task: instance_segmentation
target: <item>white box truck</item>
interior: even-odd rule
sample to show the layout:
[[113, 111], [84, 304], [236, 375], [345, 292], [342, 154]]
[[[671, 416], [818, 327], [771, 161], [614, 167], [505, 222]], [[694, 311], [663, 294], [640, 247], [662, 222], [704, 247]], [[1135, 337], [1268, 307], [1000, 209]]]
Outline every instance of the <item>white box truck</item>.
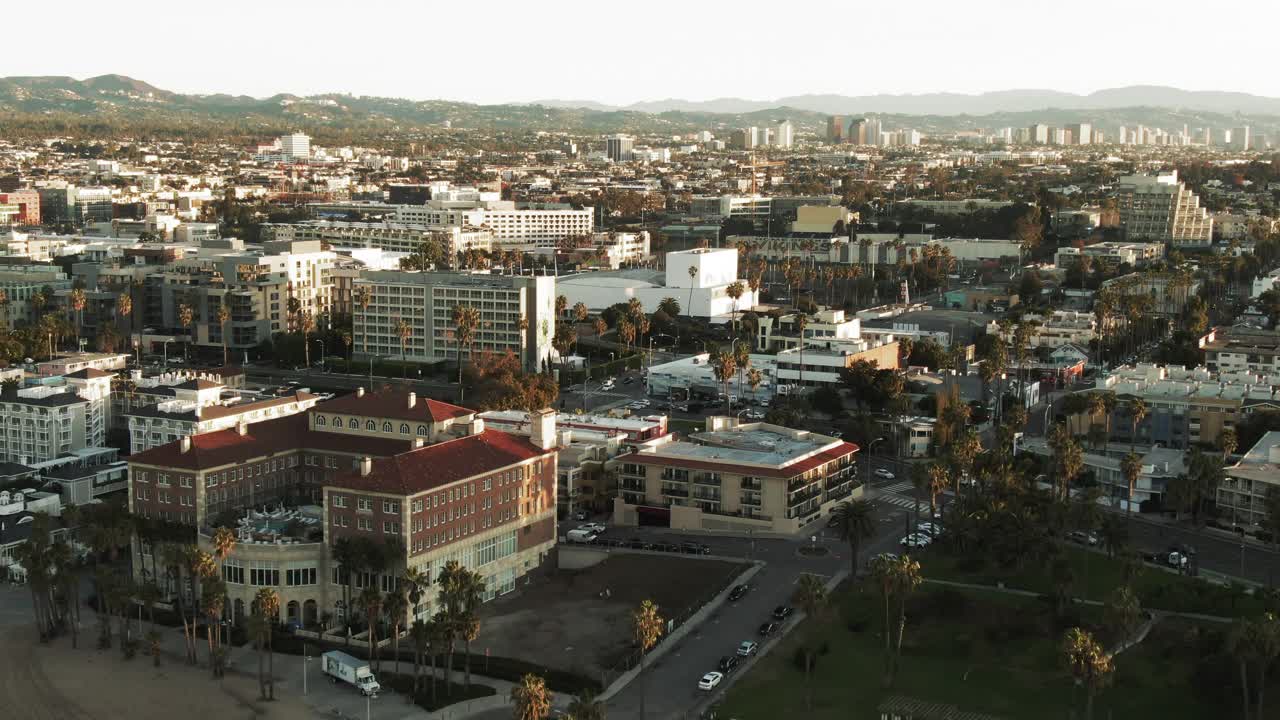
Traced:
[[324, 653], [322, 657], [322, 671], [329, 676], [331, 682], [335, 683], [340, 680], [353, 685], [359, 689], [363, 695], [376, 697], [380, 687], [367, 662], [340, 651], [330, 651]]

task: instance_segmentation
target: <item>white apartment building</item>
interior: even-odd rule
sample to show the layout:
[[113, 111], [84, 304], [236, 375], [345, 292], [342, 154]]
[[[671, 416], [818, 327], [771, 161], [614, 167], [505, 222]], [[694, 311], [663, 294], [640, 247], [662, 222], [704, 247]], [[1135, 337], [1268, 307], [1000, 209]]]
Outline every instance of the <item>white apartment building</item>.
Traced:
[[260, 399], [235, 397], [224, 399], [221, 385], [205, 380], [191, 380], [174, 386], [175, 398], [152, 405], [133, 409], [128, 414], [128, 426], [132, 453], [138, 453], [190, 436], [286, 416], [301, 412], [315, 405], [320, 398], [307, 392], [296, 392], [288, 396]]
[[[647, 231], [636, 233], [621, 233], [617, 232], [595, 233], [584, 239], [582, 247], [567, 251], [569, 258], [590, 266], [605, 267], [615, 271], [625, 264], [645, 263], [650, 259], [650, 237]], [[554, 248], [540, 249], [540, 253], [548, 256], [560, 253]]]
[[1269, 493], [1280, 492], [1280, 432], [1272, 431], [1266, 433], [1244, 455], [1238, 462], [1225, 468], [1225, 477], [1218, 487], [1216, 499], [1220, 516], [1230, 516], [1235, 524], [1244, 525], [1259, 524], [1267, 519], [1266, 500]]
[[0, 437], [0, 460], [27, 465], [51, 460], [77, 449], [102, 445], [105, 439], [105, 429], [101, 434], [92, 435], [94, 425], [89, 420], [91, 401], [80, 396], [73, 385], [59, 386], [39, 386], [19, 389], [16, 395], [5, 397], [0, 403], [0, 414], [4, 419], [4, 433]]
[[1017, 241], [1005, 239], [975, 238], [946, 238], [933, 241], [937, 245], [950, 251], [951, 255], [959, 262], [977, 263], [988, 260], [1003, 260], [1010, 259], [1019, 260], [1022, 256], [1022, 250], [1020, 245]]
[[263, 226], [264, 234], [276, 240], [289, 241], [318, 241], [342, 248], [369, 248], [401, 253], [414, 253], [429, 239], [442, 242], [451, 260], [467, 250], [491, 251], [494, 245], [494, 233], [491, 229], [471, 226], [435, 226], [404, 224], [391, 222], [359, 222], [313, 221], [304, 223], [282, 224], [267, 224]]
[[1153, 301], [1151, 312], [1163, 315], [1174, 315], [1182, 312], [1189, 298], [1197, 293], [1201, 283], [1198, 278], [1191, 278], [1188, 284], [1182, 285], [1174, 274], [1167, 273], [1145, 272], [1139, 273], [1135, 272], [1104, 281], [1101, 286], [1123, 295], [1148, 295]]
[[1119, 242], [1110, 241], [1086, 245], [1082, 248], [1068, 247], [1060, 247], [1055, 257], [1055, 265], [1061, 269], [1069, 267], [1080, 261], [1084, 257], [1090, 258], [1093, 263], [1109, 266], [1128, 264], [1134, 267], [1141, 267], [1163, 257], [1165, 246], [1161, 243]]
[[[758, 293], [748, 287], [746, 281], [738, 278], [738, 252], [733, 249], [700, 248], [691, 250], [667, 253], [665, 272], [641, 271], [625, 271], [618, 273], [592, 272], [559, 278], [558, 291], [567, 297], [570, 306], [582, 301], [591, 310], [602, 310], [616, 303], [627, 303], [632, 297], [640, 300], [646, 312], [653, 312], [664, 298], [673, 297], [679, 300], [684, 315], [712, 318], [719, 322], [727, 322], [735, 312], [741, 312], [758, 305]], [[727, 294], [728, 287], [736, 281], [743, 282], [743, 293], [736, 301]]]
[[482, 207], [443, 207], [444, 203], [433, 198], [427, 205], [396, 205], [392, 218], [395, 223], [426, 226], [433, 228], [455, 226], [488, 228], [493, 234], [495, 243], [503, 248], [530, 250], [539, 247], [554, 247], [563, 238], [592, 234], [594, 226], [594, 208], [586, 207], [580, 210], [569, 208], [533, 209], [518, 209], [509, 201], [484, 202]]
[[1241, 372], [1280, 376], [1280, 331], [1238, 327], [1215, 327], [1198, 341], [1199, 348], [1204, 351], [1206, 367], [1211, 371], [1230, 372]]
[[[353, 353], [358, 358], [406, 359], [412, 362], [433, 362], [486, 352], [514, 352], [528, 371], [538, 371], [553, 354], [551, 341], [555, 333], [556, 278], [551, 276], [504, 276], [485, 274], [433, 272], [371, 271], [354, 280], [353, 293], [366, 287], [371, 295], [368, 308], [355, 305], [353, 323]], [[460, 305], [473, 307], [480, 311], [481, 321], [472, 347], [459, 349], [453, 339], [453, 308]], [[395, 328], [402, 320], [409, 325], [411, 333], [403, 346]]]
[[1118, 182], [1117, 203], [1121, 222], [1130, 240], [1151, 240], [1183, 246], [1210, 246], [1213, 238], [1213, 221], [1204, 208], [1200, 206], [1199, 198], [1177, 179], [1175, 172], [1152, 176], [1143, 175], [1122, 177]]
[[[861, 339], [861, 321], [853, 317], [847, 317], [843, 309], [826, 309], [807, 317], [807, 323], [804, 333], [807, 344], [815, 344], [833, 340], [846, 341], [855, 341]], [[767, 314], [761, 314], [758, 318], [759, 329], [757, 337], [756, 348], [762, 351], [772, 351], [799, 346], [798, 313], [782, 314], [776, 318]]]
[[[1095, 336], [1096, 320], [1092, 313], [1066, 310], [1056, 310], [1047, 316], [1036, 314], [1024, 315], [1024, 321], [1034, 321], [1028, 343], [1028, 347], [1038, 347], [1057, 348], [1069, 345], [1087, 348]], [[1001, 333], [1000, 326], [993, 320], [986, 328], [987, 334], [999, 336], [1005, 343], [1012, 343], [1014, 336], [1013, 328]]]

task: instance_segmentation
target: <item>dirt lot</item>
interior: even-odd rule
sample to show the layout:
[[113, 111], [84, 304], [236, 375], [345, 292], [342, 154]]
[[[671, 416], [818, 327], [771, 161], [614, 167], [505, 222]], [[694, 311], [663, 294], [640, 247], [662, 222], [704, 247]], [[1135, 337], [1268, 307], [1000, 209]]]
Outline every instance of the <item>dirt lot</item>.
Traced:
[[207, 670], [187, 667], [164, 658], [161, 668], [154, 668], [150, 657], [139, 656], [129, 662], [123, 661], [119, 650], [99, 651], [92, 649], [94, 638], [81, 634], [81, 648], [72, 651], [69, 637], [60, 638], [45, 646], [35, 643], [33, 627], [9, 627], [0, 636], [0, 716], [36, 720], [218, 720], [256, 719], [303, 720], [312, 716], [300, 702], [288, 698], [271, 703], [257, 703], [257, 684], [254, 678], [229, 675], [219, 683], [211, 679]]
[[[747, 566], [737, 563], [691, 557], [617, 553], [598, 565], [576, 571], [560, 570], [536, 578], [531, 586], [520, 585], [518, 591], [484, 606], [480, 637], [472, 646], [479, 655], [487, 649], [495, 656], [518, 658], [597, 678], [602, 669], [616, 667], [631, 651], [630, 614], [646, 598], [657, 603], [663, 618], [684, 617], [735, 579]], [[599, 596], [607, 587], [609, 599]]]

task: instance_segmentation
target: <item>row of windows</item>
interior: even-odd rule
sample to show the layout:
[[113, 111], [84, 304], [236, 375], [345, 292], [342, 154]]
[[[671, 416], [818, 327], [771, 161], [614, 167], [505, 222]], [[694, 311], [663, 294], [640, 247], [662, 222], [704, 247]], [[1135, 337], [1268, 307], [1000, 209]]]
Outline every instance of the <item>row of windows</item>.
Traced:
[[[331, 426], [335, 428], [342, 428], [345, 424], [341, 417], [335, 416], [330, 420], [319, 414], [314, 416], [314, 426], [319, 427]], [[349, 418], [346, 422], [346, 428], [356, 430], [360, 429], [360, 422], [355, 418]], [[374, 432], [378, 431], [378, 424], [372, 420], [366, 420], [364, 424], [365, 430]], [[394, 432], [394, 425], [390, 422], [384, 421], [381, 426], [381, 432], [390, 433]], [[419, 424], [417, 428], [417, 435], [426, 437], [429, 433], [428, 426]], [[403, 435], [410, 435], [410, 425], [402, 422], [399, 426], [399, 433]]]

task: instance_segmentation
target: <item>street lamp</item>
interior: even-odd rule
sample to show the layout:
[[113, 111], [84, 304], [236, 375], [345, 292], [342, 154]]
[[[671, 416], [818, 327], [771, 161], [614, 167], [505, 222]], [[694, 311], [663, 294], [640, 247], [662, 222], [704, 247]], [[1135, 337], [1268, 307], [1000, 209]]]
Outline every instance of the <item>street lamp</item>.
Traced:
[[870, 481], [870, 465], [871, 463], [870, 458], [871, 450], [876, 443], [886, 440], [888, 438], [884, 436], [873, 439], [867, 446], [866, 451], [868, 458], [865, 465], [866, 469], [864, 474], [866, 478], [864, 485], [869, 485]]
[[167, 353], [167, 345], [175, 340], [172, 338], [168, 338], [163, 342], [164, 361], [164, 365], [166, 372], [168, 368]]
[[324, 366], [325, 346], [323, 340], [317, 337], [315, 340], [320, 346], [321, 352], [321, 370], [324, 371]]

